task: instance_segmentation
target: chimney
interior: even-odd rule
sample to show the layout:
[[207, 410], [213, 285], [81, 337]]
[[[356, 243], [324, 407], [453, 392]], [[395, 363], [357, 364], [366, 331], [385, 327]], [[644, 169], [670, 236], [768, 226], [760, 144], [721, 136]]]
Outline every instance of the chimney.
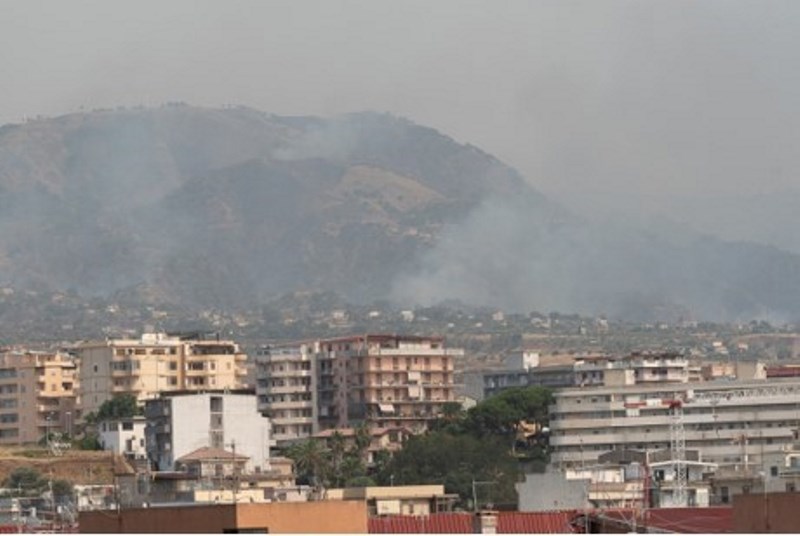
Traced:
[[473, 533], [480, 534], [496, 534], [497, 530], [498, 512], [493, 510], [484, 510], [475, 513], [473, 520]]

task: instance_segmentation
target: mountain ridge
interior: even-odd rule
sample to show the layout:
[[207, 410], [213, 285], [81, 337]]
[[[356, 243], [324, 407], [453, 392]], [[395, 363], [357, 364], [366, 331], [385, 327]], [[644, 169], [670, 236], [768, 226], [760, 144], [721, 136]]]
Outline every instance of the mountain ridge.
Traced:
[[18, 288], [73, 289], [91, 295], [110, 295], [139, 288], [189, 308], [233, 308], [253, 305], [292, 290], [337, 291], [357, 301], [391, 298], [412, 303], [454, 299], [524, 310], [555, 309], [635, 317], [666, 309], [730, 319], [771, 311], [788, 318], [800, 318], [800, 256], [754, 244], [728, 242], [689, 233], [679, 239], [637, 228], [614, 229], [590, 223], [542, 195], [519, 173], [483, 151], [404, 118], [373, 112], [360, 112], [328, 118], [278, 116], [243, 107], [219, 109], [174, 105], [157, 108], [95, 111], [0, 128], [0, 283]]

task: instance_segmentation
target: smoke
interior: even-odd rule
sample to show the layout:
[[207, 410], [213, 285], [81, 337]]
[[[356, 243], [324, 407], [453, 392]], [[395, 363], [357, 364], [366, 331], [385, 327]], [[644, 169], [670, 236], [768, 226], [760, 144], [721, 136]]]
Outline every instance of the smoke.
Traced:
[[461, 224], [446, 226], [436, 244], [422, 255], [416, 269], [397, 276], [390, 295], [400, 303], [430, 305], [451, 299], [518, 312], [547, 311], [576, 312], [643, 321], [672, 321], [689, 317], [701, 320], [748, 320], [756, 317], [789, 318], [800, 316], [790, 297], [800, 296], [800, 285], [786, 284], [800, 268], [800, 258], [775, 249], [752, 244], [724, 242], [660, 220], [638, 227], [610, 222], [599, 223], [559, 217], [524, 198], [491, 197], [474, 210]]

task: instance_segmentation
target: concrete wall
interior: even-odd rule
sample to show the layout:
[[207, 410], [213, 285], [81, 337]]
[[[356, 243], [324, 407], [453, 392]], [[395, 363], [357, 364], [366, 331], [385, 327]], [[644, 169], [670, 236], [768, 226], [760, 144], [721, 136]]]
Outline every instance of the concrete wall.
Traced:
[[518, 510], [524, 512], [549, 511], [567, 509], [582, 509], [587, 505], [588, 493], [588, 480], [567, 480], [563, 473], [554, 471], [538, 474], [526, 474], [524, 482], [516, 484], [518, 496]]
[[79, 525], [81, 533], [221, 533], [225, 530], [264, 529], [270, 533], [367, 533], [367, 511], [365, 503], [358, 501], [321, 501], [304, 503], [279, 503], [224, 505], [207, 505], [143, 508], [122, 510], [119, 514], [113, 511], [80, 512]]

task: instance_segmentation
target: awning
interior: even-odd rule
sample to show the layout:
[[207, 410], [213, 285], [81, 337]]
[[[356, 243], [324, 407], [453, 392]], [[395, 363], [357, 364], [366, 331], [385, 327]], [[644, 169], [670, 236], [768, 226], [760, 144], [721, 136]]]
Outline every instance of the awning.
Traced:
[[379, 408], [379, 410], [383, 413], [394, 413], [394, 406], [391, 404], [378, 404]]

